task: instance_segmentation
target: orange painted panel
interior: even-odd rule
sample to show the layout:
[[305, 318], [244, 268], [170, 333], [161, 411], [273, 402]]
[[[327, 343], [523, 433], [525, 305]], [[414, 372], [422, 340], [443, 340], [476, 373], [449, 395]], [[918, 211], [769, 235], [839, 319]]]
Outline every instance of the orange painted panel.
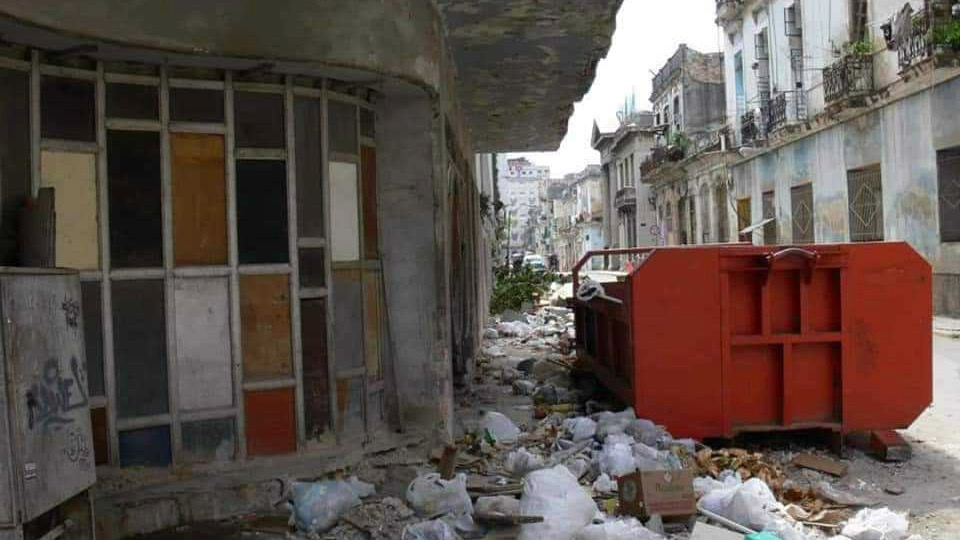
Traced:
[[296, 422], [294, 412], [294, 389], [290, 388], [245, 392], [244, 397], [247, 450], [248, 455], [257, 456], [292, 453], [296, 451]]
[[291, 335], [289, 281], [287, 275], [245, 275], [240, 277], [241, 330], [244, 379], [248, 381], [288, 378], [292, 376]]
[[224, 137], [220, 135], [184, 133], [170, 134], [174, 237], [174, 257], [176, 266], [205, 265], [222, 265], [227, 263], [227, 223]]

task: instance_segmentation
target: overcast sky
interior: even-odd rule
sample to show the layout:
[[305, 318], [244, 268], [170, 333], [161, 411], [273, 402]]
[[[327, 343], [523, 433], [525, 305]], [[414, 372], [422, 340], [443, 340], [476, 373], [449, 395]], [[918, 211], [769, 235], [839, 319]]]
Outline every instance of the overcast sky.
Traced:
[[720, 51], [719, 32], [715, 23], [715, 0], [625, 0], [617, 17], [617, 24], [610, 50], [606, 58], [599, 63], [596, 78], [592, 87], [581, 102], [575, 105], [575, 111], [570, 120], [567, 135], [557, 152], [516, 154], [526, 156], [537, 164], [550, 166], [553, 178], [582, 170], [586, 165], [599, 162], [599, 154], [589, 146], [593, 122], [597, 120], [603, 129], [617, 126], [616, 113], [623, 106], [624, 98], [632, 92], [637, 94], [637, 108], [646, 110], [651, 108], [649, 101], [653, 76], [682, 42], [702, 52]]

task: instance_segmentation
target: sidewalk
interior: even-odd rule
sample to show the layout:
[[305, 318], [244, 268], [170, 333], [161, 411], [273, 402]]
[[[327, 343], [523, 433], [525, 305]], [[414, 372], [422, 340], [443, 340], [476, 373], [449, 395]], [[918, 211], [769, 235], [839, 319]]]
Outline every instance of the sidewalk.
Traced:
[[957, 339], [960, 339], [960, 319], [955, 319], [943, 317], [934, 317], [933, 324], [933, 332], [936, 334]]

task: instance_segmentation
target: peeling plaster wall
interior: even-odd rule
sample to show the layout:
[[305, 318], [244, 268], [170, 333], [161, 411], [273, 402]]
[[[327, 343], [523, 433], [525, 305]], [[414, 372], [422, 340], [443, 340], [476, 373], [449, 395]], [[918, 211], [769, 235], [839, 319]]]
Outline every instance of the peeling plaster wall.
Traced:
[[906, 240], [933, 265], [935, 276], [935, 302], [938, 312], [960, 315], [960, 307], [956, 300], [960, 294], [960, 243], [940, 242], [938, 188], [936, 151], [960, 145], [960, 121], [953, 112], [960, 89], [960, 77], [825, 130], [743, 161], [732, 168], [737, 198], [751, 196], [753, 221], [757, 222], [762, 214], [761, 192], [776, 190], [777, 218], [781, 244], [792, 242], [790, 187], [813, 182], [815, 239], [823, 243], [849, 241], [847, 170], [880, 164], [882, 177], [884, 230], [885, 240]]

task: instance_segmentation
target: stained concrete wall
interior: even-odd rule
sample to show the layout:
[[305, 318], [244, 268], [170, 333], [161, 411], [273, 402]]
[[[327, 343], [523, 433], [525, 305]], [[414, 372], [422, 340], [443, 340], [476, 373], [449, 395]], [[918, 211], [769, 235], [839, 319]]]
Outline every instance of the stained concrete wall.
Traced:
[[944, 83], [781, 147], [770, 150], [736, 165], [732, 168], [737, 198], [752, 196], [752, 212], [755, 217], [762, 215], [761, 193], [775, 189], [777, 220], [781, 243], [792, 242], [790, 187], [813, 182], [815, 238], [817, 242], [849, 242], [847, 171], [869, 165], [880, 165], [882, 177], [884, 233], [885, 240], [906, 240], [926, 258], [934, 267], [938, 311], [960, 315], [955, 299], [960, 293], [960, 244], [940, 242], [938, 188], [936, 154], [938, 150], [960, 146], [960, 121], [955, 114], [956, 96], [960, 95], [960, 76]]
[[389, 98], [378, 104], [378, 166], [381, 197], [380, 206], [383, 265], [386, 271], [387, 310], [400, 417], [404, 427], [435, 427], [441, 431], [447, 430], [452, 407], [451, 386], [451, 364], [449, 354], [438, 354], [437, 344], [444, 302], [438, 293], [439, 276], [436, 262], [444, 260], [436, 245], [435, 226], [435, 183], [440, 182], [435, 170], [436, 139], [440, 137], [431, 100], [425, 95], [417, 96]]

